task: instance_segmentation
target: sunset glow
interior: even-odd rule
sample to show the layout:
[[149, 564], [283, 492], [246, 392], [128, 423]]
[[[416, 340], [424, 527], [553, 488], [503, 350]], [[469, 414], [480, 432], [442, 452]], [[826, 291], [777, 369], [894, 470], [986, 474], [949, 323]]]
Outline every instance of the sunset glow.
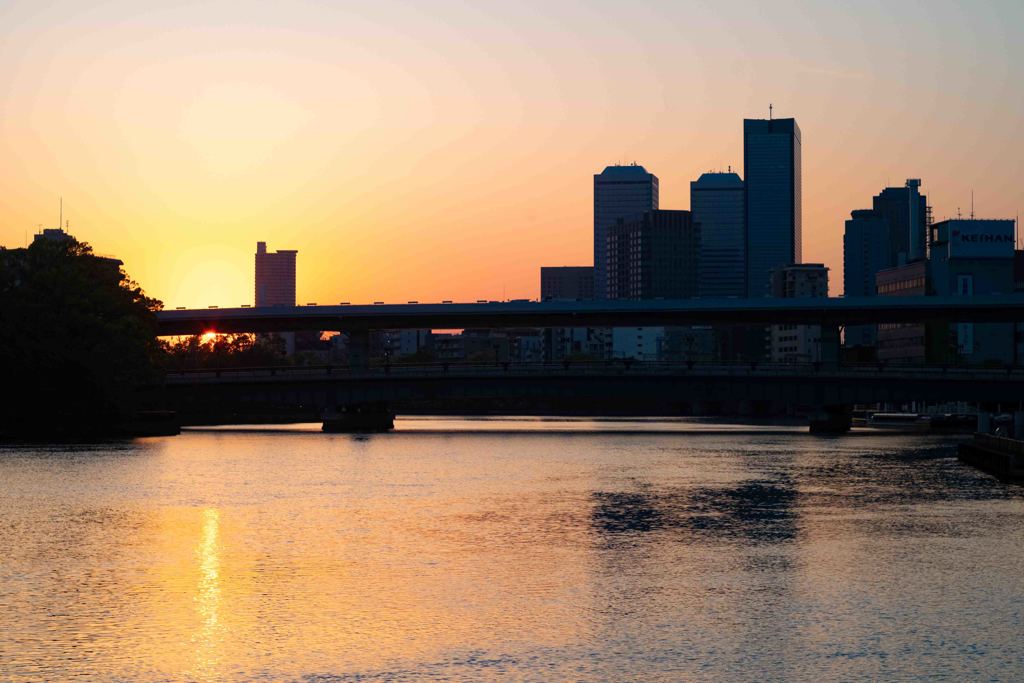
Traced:
[[1024, 17], [1020, 3], [899, 5], [776, 4], [769, 13], [753, 2], [673, 5], [589, 3], [432, 3], [430, 8], [395, 2], [342, 6], [307, 1], [296, 5], [215, 3], [112, 2], [92, 7], [70, 2], [47, 5], [18, 0], [0, 5], [0, 187], [0, 243], [19, 246], [37, 227], [55, 225], [61, 195], [73, 235], [123, 259], [133, 277], [169, 307], [235, 306], [252, 302], [252, 255], [257, 239], [298, 252], [298, 296], [301, 301], [350, 302], [536, 297], [539, 266], [591, 263], [591, 175], [610, 163], [637, 160], [661, 178], [662, 208], [688, 208], [688, 182], [709, 169], [742, 168], [741, 118], [795, 115], [804, 133], [804, 259], [829, 264], [834, 294], [840, 289], [842, 222], [886, 185], [921, 176], [938, 218], [969, 210], [972, 188], [979, 213], [1012, 218], [1024, 202], [1019, 182], [1024, 156], [1018, 131], [1024, 100], [1020, 71], [1024, 50], [1013, 33]]

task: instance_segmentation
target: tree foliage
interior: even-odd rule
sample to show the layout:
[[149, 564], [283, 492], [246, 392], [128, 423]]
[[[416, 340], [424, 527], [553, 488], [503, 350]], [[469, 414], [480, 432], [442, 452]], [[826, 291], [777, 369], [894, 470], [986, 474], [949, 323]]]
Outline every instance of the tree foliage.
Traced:
[[39, 240], [26, 249], [0, 250], [0, 367], [8, 400], [0, 415], [0, 434], [43, 438], [110, 434], [114, 426], [133, 411], [133, 395], [139, 387], [159, 380], [160, 347], [157, 342], [155, 313], [163, 304], [149, 297], [120, 269], [120, 262], [95, 256], [88, 244], [69, 239], [56, 241]]
[[177, 370], [258, 367], [281, 365], [287, 363], [284, 340], [279, 335], [225, 334], [206, 339], [198, 334], [171, 342], [162, 342], [165, 366], [171, 371]]

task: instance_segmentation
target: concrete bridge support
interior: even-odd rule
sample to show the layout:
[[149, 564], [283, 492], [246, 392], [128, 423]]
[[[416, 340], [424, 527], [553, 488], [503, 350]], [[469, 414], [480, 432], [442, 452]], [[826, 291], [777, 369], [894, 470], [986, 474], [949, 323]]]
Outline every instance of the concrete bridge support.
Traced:
[[339, 409], [324, 411], [322, 428], [323, 432], [346, 433], [371, 433], [391, 431], [394, 427], [394, 414], [387, 402], [366, 402], [349, 404]]
[[821, 363], [823, 367], [838, 367], [840, 359], [840, 351], [841, 347], [840, 338], [840, 329], [838, 325], [825, 323], [820, 326], [820, 353]]
[[370, 334], [369, 330], [352, 330], [348, 332], [348, 350], [349, 364], [352, 369], [365, 369], [369, 367], [370, 345]]
[[810, 415], [809, 420], [810, 432], [818, 434], [842, 434], [848, 432], [852, 425], [852, 406], [824, 406]]

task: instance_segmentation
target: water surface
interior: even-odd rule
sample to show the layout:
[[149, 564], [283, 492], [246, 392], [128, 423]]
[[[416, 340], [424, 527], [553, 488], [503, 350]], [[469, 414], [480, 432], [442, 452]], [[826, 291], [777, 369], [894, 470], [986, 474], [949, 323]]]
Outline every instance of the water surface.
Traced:
[[199, 430], [172, 437], [92, 447], [0, 447], [0, 680], [360, 680], [1021, 680], [1024, 676], [1024, 492], [957, 463], [947, 438], [861, 434], [829, 439], [807, 436], [804, 429], [686, 421], [472, 420], [400, 419], [396, 433], [370, 436], [322, 435], [317, 425]]

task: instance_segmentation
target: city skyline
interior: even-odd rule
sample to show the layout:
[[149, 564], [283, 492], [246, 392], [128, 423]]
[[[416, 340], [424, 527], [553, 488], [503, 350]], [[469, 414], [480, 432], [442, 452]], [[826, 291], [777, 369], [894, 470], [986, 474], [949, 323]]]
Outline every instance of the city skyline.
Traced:
[[[661, 207], [688, 210], [689, 183], [706, 171], [742, 168], [742, 118], [779, 117], [797, 117], [803, 133], [803, 261], [824, 263], [833, 271], [833, 295], [841, 291], [843, 222], [882, 188], [922, 177], [936, 219], [969, 213], [972, 187], [977, 216], [1016, 217], [1021, 200], [1022, 144], [1014, 134], [1024, 97], [1020, 85], [1021, 48], [1009, 34], [1017, 6], [972, 10], [937, 4], [925, 18], [908, 9], [785, 8], [752, 26], [740, 7], [711, 18], [701, 11], [650, 7], [628, 16], [624, 9], [544, 8], [551, 18], [578, 30], [570, 43], [560, 42], [519, 9], [493, 8], [487, 13], [443, 5], [446, 29], [407, 18], [396, 24], [378, 10], [344, 11], [309, 5], [287, 17], [269, 6], [242, 20], [217, 3], [206, 14], [192, 4], [166, 11], [149, 4], [115, 5], [89, 13], [68, 6], [60, 22], [23, 2], [0, 8], [6, 47], [0, 53], [0, 99], [6, 106], [0, 146], [9, 162], [1, 171], [0, 244], [19, 247], [38, 225], [51, 228], [61, 194], [72, 234], [119, 258], [149, 293], [174, 306], [239, 305], [251, 298], [251, 244], [259, 238], [303, 254], [297, 286], [300, 301], [536, 298], [538, 266], [591, 264], [593, 218], [590, 176], [611, 163], [637, 161], [660, 178]], [[783, 36], [788, 46], [764, 58], [758, 48], [769, 35]], [[872, 31], [870, 38], [832, 29], [846, 21]], [[706, 103], [693, 103], [692, 92], [714, 86]], [[299, 41], [287, 28], [306, 28], [323, 24]], [[261, 44], [277, 50], [273, 61], [260, 58]], [[324, 94], [322, 81], [345, 86]], [[349, 39], [349, 47], [331, 46], [339, 35]], [[388, 50], [373, 49], [383, 35]]]

